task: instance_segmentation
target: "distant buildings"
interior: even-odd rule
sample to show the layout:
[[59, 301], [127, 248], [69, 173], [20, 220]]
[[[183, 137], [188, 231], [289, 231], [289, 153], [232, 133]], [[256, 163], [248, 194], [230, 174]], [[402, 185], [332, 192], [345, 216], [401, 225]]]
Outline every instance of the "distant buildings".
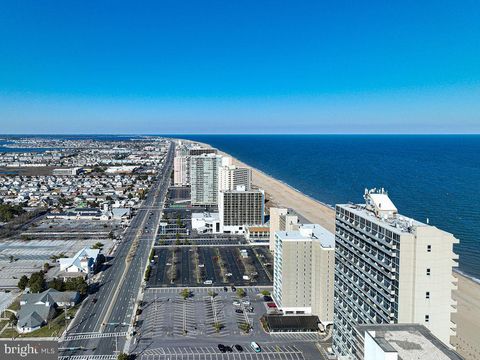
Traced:
[[174, 186], [186, 186], [190, 184], [190, 172], [189, 168], [190, 164], [190, 160], [189, 156], [183, 155], [179, 155], [174, 157]]
[[275, 246], [274, 279], [273, 297], [278, 307], [287, 315], [317, 315], [324, 326], [331, 324], [333, 320], [333, 311], [335, 244], [334, 235], [324, 228], [316, 224], [301, 225], [297, 231], [279, 231], [275, 232], [276, 241]]
[[355, 345], [358, 350], [359, 358], [365, 360], [416, 360], [420, 359], [425, 360], [462, 360], [462, 357], [450, 349], [430, 332], [425, 326], [416, 324], [375, 324], [373, 325], [360, 325], [356, 327], [356, 337]]
[[79, 174], [84, 170], [80, 167], [76, 167], [72, 168], [53, 169], [52, 174], [54, 176], [75, 176]]
[[263, 225], [264, 221], [264, 199], [265, 199], [263, 190], [247, 190], [243, 187], [239, 187], [235, 190], [223, 191], [219, 193], [219, 200], [218, 204], [221, 230], [223, 233], [238, 234], [243, 234], [248, 226], [257, 225]]
[[193, 156], [190, 157], [190, 173], [191, 195], [191, 201], [192, 205], [217, 205], [218, 191], [218, 173], [221, 166], [221, 156], [212, 153], [210, 154], [205, 154]]
[[269, 209], [270, 211], [270, 222], [269, 220], [270, 228], [269, 250], [273, 252], [275, 249], [275, 244], [276, 240], [275, 233], [278, 231], [291, 231], [298, 230], [299, 226], [299, 221], [298, 216], [293, 210], [285, 208], [273, 208], [273, 207]]
[[365, 204], [354, 205], [348, 204], [336, 206], [335, 311], [333, 343], [334, 350], [338, 355], [362, 358], [355, 345], [355, 327], [360, 324], [418, 323], [425, 326], [445, 344], [450, 344], [450, 337], [455, 334], [455, 326], [451, 321], [451, 314], [454, 310], [455, 303], [452, 299], [452, 292], [456, 287], [451, 269], [456, 266], [458, 257], [453, 251], [453, 247], [458, 241], [453, 235], [437, 228], [400, 215], [386, 193], [382, 190], [365, 192]]

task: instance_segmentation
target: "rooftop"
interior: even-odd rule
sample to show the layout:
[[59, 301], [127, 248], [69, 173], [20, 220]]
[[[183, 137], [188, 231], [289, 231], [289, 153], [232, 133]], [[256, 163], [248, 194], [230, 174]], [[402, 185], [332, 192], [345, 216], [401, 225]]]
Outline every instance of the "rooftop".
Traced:
[[459, 360], [463, 358], [452, 350], [432, 334], [425, 326], [417, 324], [376, 324], [374, 325], [361, 325], [357, 326], [357, 330], [363, 337], [367, 331], [375, 342], [383, 351], [398, 353], [398, 360], [415, 360], [419, 359], [426, 360], [446, 360], [450, 359]]
[[304, 241], [306, 240], [319, 241], [322, 247], [327, 248], [335, 248], [335, 238], [334, 234], [318, 224], [301, 224], [298, 231], [280, 231], [276, 234], [284, 241]]

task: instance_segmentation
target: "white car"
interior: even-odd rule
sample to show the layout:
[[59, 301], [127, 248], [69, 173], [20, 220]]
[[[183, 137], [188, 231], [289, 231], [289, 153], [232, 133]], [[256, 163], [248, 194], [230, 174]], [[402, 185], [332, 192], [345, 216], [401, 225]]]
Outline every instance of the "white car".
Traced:
[[246, 306], [250, 306], [250, 304], [251, 304], [249, 300], [242, 300], [242, 304]]
[[239, 306], [242, 304], [238, 301], [233, 301], [233, 305], [235, 306]]
[[206, 285], [212, 285], [213, 283], [213, 281], [211, 280], [205, 280], [204, 283]]

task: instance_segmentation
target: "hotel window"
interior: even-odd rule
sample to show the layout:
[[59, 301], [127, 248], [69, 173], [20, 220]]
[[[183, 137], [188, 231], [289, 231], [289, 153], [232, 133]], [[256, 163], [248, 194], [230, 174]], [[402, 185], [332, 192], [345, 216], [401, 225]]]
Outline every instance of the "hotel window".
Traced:
[[429, 315], [425, 315], [425, 322], [429, 322]]
[[430, 299], [430, 292], [427, 291], [426, 294], [426, 299]]
[[432, 269], [428, 268], [426, 270], [426, 275], [430, 276], [429, 275], [431, 274], [431, 270]]
[[427, 245], [427, 252], [431, 252], [431, 245]]

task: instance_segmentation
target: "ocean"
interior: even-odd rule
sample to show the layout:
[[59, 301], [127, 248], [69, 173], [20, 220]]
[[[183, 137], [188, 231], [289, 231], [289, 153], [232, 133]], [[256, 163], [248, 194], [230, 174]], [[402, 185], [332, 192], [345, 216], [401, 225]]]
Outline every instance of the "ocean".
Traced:
[[207, 143], [280, 180], [316, 199], [332, 206], [337, 203], [358, 202], [363, 203], [364, 188], [385, 188], [401, 214], [429, 223], [454, 234], [461, 241], [454, 249], [460, 255], [459, 270], [469, 276], [480, 280], [480, 135], [289, 135], [181, 135], [180, 137]]
[[[272, 176], [324, 203], [332, 205], [338, 203], [363, 202], [364, 188], [385, 188], [400, 212], [405, 215], [436, 226], [455, 235], [461, 241], [454, 249], [460, 256], [459, 271], [480, 280], [480, 135], [177, 135], [164, 136], [184, 138], [207, 143]], [[108, 140], [126, 140], [127, 136], [118, 137], [105, 135], [95, 136], [80, 136]]]

